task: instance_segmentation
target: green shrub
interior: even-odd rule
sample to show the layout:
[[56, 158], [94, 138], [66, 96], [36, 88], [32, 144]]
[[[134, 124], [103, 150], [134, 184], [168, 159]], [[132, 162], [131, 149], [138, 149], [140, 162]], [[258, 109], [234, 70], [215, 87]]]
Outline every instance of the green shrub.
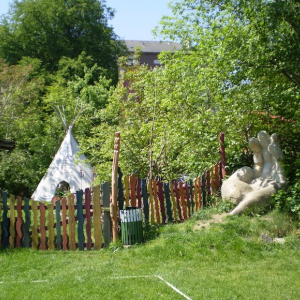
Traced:
[[275, 205], [275, 207], [279, 210], [287, 213], [292, 216], [294, 220], [300, 221], [300, 175], [298, 179], [299, 180], [296, 180], [294, 184], [290, 185], [286, 190], [281, 190], [275, 195], [273, 195], [273, 201]]

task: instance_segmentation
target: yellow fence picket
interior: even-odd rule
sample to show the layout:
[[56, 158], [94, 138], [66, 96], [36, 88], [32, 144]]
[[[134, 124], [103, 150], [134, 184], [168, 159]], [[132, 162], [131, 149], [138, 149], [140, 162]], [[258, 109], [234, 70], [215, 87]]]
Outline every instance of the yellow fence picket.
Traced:
[[75, 233], [76, 229], [75, 212], [75, 199], [74, 194], [72, 194], [67, 196], [68, 208], [69, 227], [69, 249], [75, 251], [76, 249], [76, 242]]
[[93, 213], [94, 233], [94, 240], [95, 238], [94, 249], [97, 250], [98, 250], [102, 248], [102, 232], [101, 227], [102, 229], [101, 218], [102, 213], [101, 210], [101, 202], [100, 189], [100, 185], [99, 185], [93, 188]]
[[184, 221], [185, 220], [187, 220], [187, 211], [185, 197], [185, 192], [183, 188], [183, 183], [181, 180], [178, 185], [179, 185], [180, 198], [180, 202], [183, 214]]
[[33, 218], [32, 235], [32, 247], [35, 251], [38, 247], [38, 232], [37, 227], [38, 229], [37, 217], [38, 219], [37, 212], [37, 202], [33, 200], [31, 205], [33, 214]]
[[156, 221], [159, 225], [161, 223], [160, 220], [160, 213], [158, 197], [157, 190], [157, 184], [155, 180], [152, 180], [152, 187], [154, 196], [155, 212], [156, 217]]
[[124, 193], [126, 205], [127, 208], [129, 205], [129, 178], [126, 174], [123, 178], [124, 186]]
[[134, 174], [131, 174], [129, 177], [130, 194], [131, 201], [130, 203], [131, 207], [137, 207], [136, 196], [136, 182], [137, 180]]
[[39, 228], [40, 232], [40, 244], [39, 249], [42, 250], [46, 250], [46, 232], [45, 225], [46, 221], [45, 214], [45, 204], [44, 202], [40, 202], [39, 204], [40, 210], [40, 224]]
[[151, 180], [148, 180], [147, 187], [149, 195], [150, 211], [150, 221], [151, 225], [153, 225], [155, 221], [154, 214], [155, 214], [154, 211], [153, 194], [152, 185]]

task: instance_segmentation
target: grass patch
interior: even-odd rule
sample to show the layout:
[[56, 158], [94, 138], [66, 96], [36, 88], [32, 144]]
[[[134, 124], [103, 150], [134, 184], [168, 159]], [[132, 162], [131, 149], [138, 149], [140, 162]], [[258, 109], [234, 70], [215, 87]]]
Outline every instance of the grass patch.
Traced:
[[[300, 294], [300, 254], [300, 241], [295, 224], [285, 215], [274, 212], [266, 215], [262, 218], [246, 216], [228, 216], [225, 223], [213, 224], [209, 228], [198, 231], [193, 230], [195, 224], [204, 218], [208, 218], [216, 211], [212, 209], [197, 214], [187, 222], [180, 224], [174, 224], [159, 228], [159, 236], [156, 228], [151, 228], [151, 240], [142, 245], [137, 245], [127, 249], [117, 245], [104, 250], [87, 252], [35, 251], [29, 249], [11, 250], [4, 250], [0, 252], [1, 269], [0, 274], [1, 298], [6, 299], [156, 299], [183, 299], [183, 297], [154, 275], [159, 275], [186, 295], [192, 299], [297, 299]], [[273, 237], [285, 236], [285, 244], [267, 243], [260, 238], [263, 233]]]

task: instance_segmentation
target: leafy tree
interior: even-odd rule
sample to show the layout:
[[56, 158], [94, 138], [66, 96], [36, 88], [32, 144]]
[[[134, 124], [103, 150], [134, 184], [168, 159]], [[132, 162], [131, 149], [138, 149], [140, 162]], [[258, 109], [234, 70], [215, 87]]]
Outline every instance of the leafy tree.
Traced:
[[[133, 172], [142, 177], [150, 176], [170, 180], [186, 174], [193, 176], [201, 173], [219, 160], [218, 143], [218, 135], [222, 128], [222, 123], [216, 120], [213, 103], [210, 103], [208, 96], [209, 92], [205, 82], [198, 79], [199, 71], [185, 61], [185, 54], [180, 52], [175, 54], [167, 53], [160, 56], [160, 60], [165, 65], [151, 70], [145, 65], [128, 66], [125, 62], [122, 66], [124, 72], [121, 76], [120, 83], [110, 98], [108, 106], [100, 112], [102, 116], [101, 124], [93, 129], [93, 135], [86, 144], [90, 147], [91, 162], [95, 165], [100, 180], [108, 179], [110, 174], [114, 132], [121, 131], [121, 139], [120, 164], [123, 172], [128, 174]], [[203, 93], [199, 95], [198, 88], [203, 89]], [[218, 124], [214, 128], [210, 124]]]
[[[299, 87], [297, 81], [299, 67], [297, 63], [299, 55], [297, 46], [298, 38], [289, 19], [298, 6], [297, 1], [246, 1], [202, 1], [185, 0], [172, 2], [173, 16], [163, 18], [159, 33], [167, 39], [180, 41], [185, 49], [174, 54], [164, 53], [159, 57], [164, 66], [151, 71], [142, 66], [136, 66], [124, 74], [124, 82], [129, 82], [129, 89], [119, 86], [110, 100], [106, 111], [106, 119], [94, 132], [98, 139], [94, 142], [106, 158], [107, 167], [110, 161], [106, 154], [113, 146], [113, 131], [121, 131], [123, 145], [120, 162], [125, 173], [135, 172], [145, 177], [149, 172], [151, 160], [154, 174], [169, 179], [185, 174], [200, 173], [218, 158], [218, 149], [217, 136], [220, 131], [225, 131], [229, 168], [228, 173], [242, 165], [249, 164], [250, 149], [248, 147], [249, 138], [256, 135], [259, 130], [265, 130], [281, 134], [284, 149], [290, 162], [295, 160], [299, 152], [295, 147], [299, 138], [299, 127], [296, 121], [299, 117]], [[293, 21], [297, 21], [298, 17], [293, 17]]]
[[[250, 114], [258, 114], [262, 128], [281, 134], [286, 148], [290, 148], [298, 138], [299, 127], [294, 121], [298, 120], [300, 111], [299, 102], [299, 83], [298, 78], [300, 69], [299, 58], [299, 37], [300, 19], [296, 12], [299, 8], [299, 1], [238, 1], [234, 0], [222, 1], [201, 1], [186, 0], [172, 2], [171, 6], [173, 13], [173, 17], [164, 17], [158, 30], [164, 37], [180, 40], [192, 57], [197, 67], [205, 66], [206, 72], [204, 80], [209, 81], [216, 80], [222, 83], [215, 91], [228, 106], [222, 106], [222, 109], [230, 108], [236, 116], [236, 120], [242, 119], [247, 120]], [[252, 122], [244, 123], [245, 140], [250, 135], [255, 135], [257, 130]], [[298, 152], [291, 149], [294, 155]]]
[[22, 109], [26, 104], [21, 100], [22, 94], [22, 90], [26, 85], [26, 79], [29, 74], [31, 70], [30, 66], [23, 67], [19, 66], [13, 66], [9, 67], [1, 58], [0, 61], [0, 122], [1, 134], [2, 138], [7, 138], [9, 135], [9, 127], [13, 119], [18, 118], [19, 114]]
[[116, 82], [117, 78], [117, 59], [124, 52], [125, 48], [122, 42], [117, 40], [112, 28], [108, 26], [107, 20], [113, 17], [114, 11], [110, 8], [106, 6], [104, 2], [91, 0], [73, 0], [69, 1], [61, 0], [54, 1], [50, 0], [26, 0], [18, 1], [16, 0], [12, 2], [9, 13], [2, 20], [0, 26], [0, 56], [11, 64], [16, 64], [25, 56], [41, 60], [43, 66], [50, 71], [57, 71], [59, 62], [62, 57], [77, 58], [84, 50], [92, 61], [92, 65], [96, 63], [101, 67], [108, 70], [108, 76]]
[[[11, 99], [2, 111], [3, 115], [0, 128], [2, 136], [15, 141], [17, 147], [12, 151], [0, 151], [0, 188], [5, 188], [15, 195], [23, 195], [30, 197], [47, 169], [65, 135], [65, 130], [76, 120], [73, 132], [79, 142], [86, 136], [90, 135], [91, 128], [101, 122], [99, 111], [105, 107], [110, 93], [110, 81], [102, 74], [102, 69], [95, 65], [89, 68], [85, 65], [80, 56], [78, 60], [62, 59], [63, 69], [50, 77], [46, 75], [48, 83], [52, 81], [51, 85], [45, 87], [41, 76], [42, 72], [37, 61], [30, 59], [23, 59], [21, 63], [25, 66], [12, 66], [2, 63], [2, 71], [0, 75], [2, 87], [1, 99]], [[76, 73], [81, 74], [82, 78], [71, 71], [67, 72], [69, 64], [76, 68]], [[28, 65], [29, 61], [33, 64]]]
[[1, 62], [0, 80], [1, 84], [1, 112], [0, 137], [15, 141], [16, 147], [13, 151], [0, 151], [0, 186], [18, 195], [23, 194], [28, 196], [29, 187], [33, 185], [43, 169], [45, 163], [49, 161], [51, 146], [46, 142], [50, 139], [45, 139], [43, 128], [43, 122], [46, 118], [44, 113], [38, 109], [40, 105], [39, 100], [40, 93], [44, 86], [44, 82], [41, 77], [36, 77], [36, 72], [40, 72], [39, 67], [39, 61], [30, 59], [23, 59], [18, 66], [9, 66], [2, 61]]

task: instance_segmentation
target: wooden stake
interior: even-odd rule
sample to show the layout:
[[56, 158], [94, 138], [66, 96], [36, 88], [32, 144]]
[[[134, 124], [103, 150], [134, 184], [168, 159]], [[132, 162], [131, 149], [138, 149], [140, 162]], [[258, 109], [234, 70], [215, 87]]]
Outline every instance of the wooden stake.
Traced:
[[118, 161], [119, 157], [120, 141], [120, 132], [116, 132], [115, 134], [114, 149], [114, 153], [112, 171], [112, 221], [113, 241], [115, 243], [117, 242], [118, 234], [118, 216], [117, 199], [118, 189], [117, 185], [118, 179]]
[[226, 162], [226, 158], [224, 142], [224, 134], [222, 131], [219, 135], [220, 150], [221, 156], [221, 170], [222, 178], [220, 179], [224, 179], [226, 175], [226, 169], [225, 171]]

